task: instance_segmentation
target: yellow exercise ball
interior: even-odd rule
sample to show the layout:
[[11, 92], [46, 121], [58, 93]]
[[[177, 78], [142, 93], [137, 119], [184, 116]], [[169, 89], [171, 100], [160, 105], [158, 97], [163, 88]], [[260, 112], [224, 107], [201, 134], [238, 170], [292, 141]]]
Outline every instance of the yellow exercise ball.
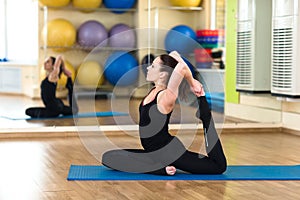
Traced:
[[73, 0], [72, 2], [74, 7], [80, 8], [89, 9], [99, 8], [101, 6], [102, 2], [102, 0]]
[[170, 0], [170, 2], [173, 6], [186, 7], [196, 7], [200, 5], [201, 1], [202, 0]]
[[[65, 89], [65, 88], [67, 81], [67, 76], [63, 73], [62, 73], [60, 78], [59, 79], [57, 83], [57, 89], [60, 90]], [[73, 82], [74, 82], [76, 74], [76, 72], [72, 64], [69, 62], [65, 60], [64, 62], [65, 64], [65, 68], [71, 72], [72, 73], [72, 77], [71, 77]]]
[[45, 6], [57, 7], [61, 7], [66, 6], [70, 3], [70, 0], [39, 0], [40, 3]]
[[90, 88], [97, 88], [101, 85], [102, 85], [105, 79], [104, 80], [103, 68], [98, 62], [94, 61], [85, 61], [87, 62], [83, 62], [79, 67], [77, 71], [76, 80], [77, 81], [79, 85]]
[[[65, 19], [60, 18], [49, 21], [47, 24], [43, 29], [42, 32], [44, 43], [48, 46], [52, 46], [54, 51], [62, 51], [67, 50], [64, 47], [70, 47], [74, 45], [76, 41], [76, 29], [74, 25], [69, 21]], [[62, 48], [57, 48], [59, 47], [63, 47]]]

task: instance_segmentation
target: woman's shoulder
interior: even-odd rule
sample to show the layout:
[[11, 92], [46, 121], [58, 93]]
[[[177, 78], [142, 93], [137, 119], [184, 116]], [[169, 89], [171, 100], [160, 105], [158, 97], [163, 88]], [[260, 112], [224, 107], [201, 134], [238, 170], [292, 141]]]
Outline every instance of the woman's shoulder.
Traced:
[[41, 85], [45, 86], [46, 85], [53, 85], [54, 84], [55, 86], [56, 82], [50, 81], [48, 76], [46, 77], [42, 80]]
[[47, 75], [41, 82], [43, 83], [48, 82], [49, 82], [48, 77]]
[[55, 73], [51, 72], [48, 76], [47, 78], [49, 82], [53, 83], [57, 83], [59, 79], [58, 75]]
[[168, 89], [166, 89], [158, 92], [156, 96], [157, 102], [160, 106], [159, 105], [160, 111], [164, 114], [168, 114], [172, 112], [173, 111], [176, 100], [177, 99], [172, 98], [172, 95], [170, 95]]

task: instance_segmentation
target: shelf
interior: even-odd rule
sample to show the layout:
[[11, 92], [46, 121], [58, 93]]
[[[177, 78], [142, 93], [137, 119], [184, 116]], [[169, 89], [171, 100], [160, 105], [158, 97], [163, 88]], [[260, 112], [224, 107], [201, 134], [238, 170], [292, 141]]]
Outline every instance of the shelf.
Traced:
[[[73, 11], [88, 12], [86, 13], [93, 12], [110, 12], [115, 11], [120, 12], [136, 12], [137, 9], [133, 8], [126, 9], [114, 8], [107, 8], [103, 7], [95, 8], [79, 8], [71, 6], [59, 7], [42, 6], [39, 8], [43, 11], [46, 11], [50, 9], [51, 10], [60, 10]], [[115, 14], [119, 14], [119, 13], [112, 13]]]
[[105, 91], [109, 92], [113, 91], [114, 87], [113, 85], [109, 84], [104, 84], [95, 88], [95, 86], [84, 86], [77, 83], [75, 83], [74, 86], [74, 91], [87, 91], [91, 92], [95, 91], [93, 92], [98, 91]]
[[[159, 44], [158, 42], [160, 38], [159, 32], [160, 26], [160, 24], [164, 24], [163, 23], [160, 18], [161, 12], [166, 11], [185, 11], [187, 12], [182, 12], [183, 15], [188, 14], [188, 15], [192, 14], [198, 16], [192, 16], [182, 19], [174, 21], [167, 19], [168, 22], [165, 24], [170, 24], [166, 27], [169, 29], [169, 25], [174, 24], [174, 26], [180, 24], [192, 23], [192, 21], [194, 25], [197, 24], [196, 26], [193, 26], [194, 28], [198, 26], [198, 21], [201, 18], [197, 15], [201, 15], [200, 14], [203, 9], [203, 7], [190, 7], [170, 6], [158, 6], [150, 7], [150, 6], [144, 10], [147, 10], [150, 17], [150, 12], [153, 11], [153, 15], [154, 37], [154, 49], [159, 49]], [[149, 26], [151, 26], [151, 21], [148, 22]], [[155, 51], [155, 54], [157, 54], [157, 51]], [[163, 20], [166, 21], [166, 19]], [[186, 19], [188, 20], [183, 20]]]
[[80, 97], [93, 97], [102, 95], [107, 96], [108, 99], [110, 99], [114, 98], [113, 87], [112, 85], [101, 85], [100, 87], [94, 88], [92, 87], [94, 86], [81, 86], [76, 84], [74, 88], [74, 94], [76, 99], [78, 99]]
[[204, 9], [201, 7], [178, 7], [170, 6], [167, 6], [163, 7], [151, 7], [150, 9], [148, 8], [144, 10], [172, 10], [187, 11], [200, 11]]
[[75, 46], [41, 46], [40, 49], [58, 49], [75, 50], [91, 51], [95, 50], [108, 51], [135, 51], [138, 49], [136, 48], [126, 48], [106, 47], [84, 47], [77, 45], [73, 45]]
[[197, 68], [198, 71], [201, 72], [218, 73], [224, 73], [225, 71], [225, 69], [212, 69], [214, 68], [209, 69], [205, 69]]
[[[93, 19], [97, 19], [100, 17], [93, 15], [91, 18], [89, 15], [85, 16], [85, 12], [87, 14], [91, 13], [95, 11], [98, 12], [109, 13], [109, 15], [117, 16], [122, 19], [122, 14], [125, 14], [123, 13], [115, 13], [112, 11], [123, 11], [129, 13], [132, 17], [137, 10], [135, 7], [126, 9], [114, 8], [109, 8], [103, 7], [87, 9], [88, 8], [81, 8], [75, 7], [71, 4], [67, 5], [69, 6], [60, 7], [42, 6], [39, 7], [41, 13], [42, 11], [43, 13], [44, 28], [48, 21], [49, 15], [53, 15], [52, 11], [53, 12], [66, 11], [66, 16], [71, 19], [73, 18], [76, 19], [76, 12], [78, 11], [84, 15], [80, 16], [88, 20]], [[48, 45], [47, 40], [47, 36], [42, 36], [44, 37], [44, 41], [40, 44], [39, 49], [45, 51], [43, 52], [46, 58], [47, 56], [47, 50], [51, 50], [59, 52], [74, 51], [90, 52], [93, 51], [124, 51], [128, 52], [137, 51], [137, 47], [129, 47], [131, 48], [125, 47], [110, 47], [108, 44], [102, 47], [101, 48], [101, 44], [100, 44], [96, 46], [81, 46], [77, 41], [71, 46], [54, 46]], [[134, 21], [132, 26], [131, 24], [131, 29], [135, 29], [134, 25]], [[75, 16], [73, 15], [72, 17], [72, 11]]]

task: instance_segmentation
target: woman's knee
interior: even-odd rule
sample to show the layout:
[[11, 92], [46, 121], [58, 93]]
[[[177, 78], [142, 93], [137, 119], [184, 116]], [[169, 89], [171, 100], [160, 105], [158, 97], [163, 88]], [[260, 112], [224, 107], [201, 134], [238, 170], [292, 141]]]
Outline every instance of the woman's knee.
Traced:
[[106, 160], [110, 157], [111, 151], [106, 151], [108, 152], [104, 152], [102, 156], [102, 163], [108, 161]]
[[34, 118], [39, 117], [41, 117], [42, 108], [38, 108], [32, 107], [33, 108], [29, 108], [25, 110], [25, 114], [29, 116]]
[[110, 150], [108, 151], [107, 151], [103, 153], [101, 161], [103, 165], [109, 165], [110, 162], [111, 164], [112, 159], [113, 161], [116, 156], [117, 155], [118, 155], [120, 150]]
[[32, 110], [33, 109], [29, 108], [25, 110], [25, 114], [31, 116], [32, 114]]
[[227, 165], [226, 160], [225, 162], [218, 165], [218, 168], [216, 173], [218, 174], [222, 174], [226, 171], [227, 167]]

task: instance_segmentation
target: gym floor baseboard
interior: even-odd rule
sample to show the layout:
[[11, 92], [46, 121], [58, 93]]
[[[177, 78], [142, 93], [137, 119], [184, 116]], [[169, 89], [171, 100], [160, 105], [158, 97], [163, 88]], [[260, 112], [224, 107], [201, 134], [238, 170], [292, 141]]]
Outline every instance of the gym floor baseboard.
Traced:
[[[25, 128], [4, 128], [0, 129], [0, 138], [33, 138], [46, 137], [66, 137], [79, 136], [83, 132], [85, 136], [98, 134], [98, 135], [105, 131], [105, 135], [112, 135], [116, 136], [121, 134], [125, 132], [133, 132], [133, 135], [138, 135], [138, 125], [102, 125], [98, 126], [57, 126]], [[295, 134], [299, 131], [294, 131], [282, 128], [281, 124], [277, 124], [269, 123], [271, 124], [263, 123], [233, 123], [231, 124], [227, 123], [225, 124], [216, 124], [216, 127], [219, 133], [240, 132], [238, 133], [249, 132], [263, 132], [282, 131]], [[170, 130], [184, 130], [188, 134], [189, 130], [195, 130], [196, 127], [200, 131], [202, 131], [202, 124], [170, 124]]]

